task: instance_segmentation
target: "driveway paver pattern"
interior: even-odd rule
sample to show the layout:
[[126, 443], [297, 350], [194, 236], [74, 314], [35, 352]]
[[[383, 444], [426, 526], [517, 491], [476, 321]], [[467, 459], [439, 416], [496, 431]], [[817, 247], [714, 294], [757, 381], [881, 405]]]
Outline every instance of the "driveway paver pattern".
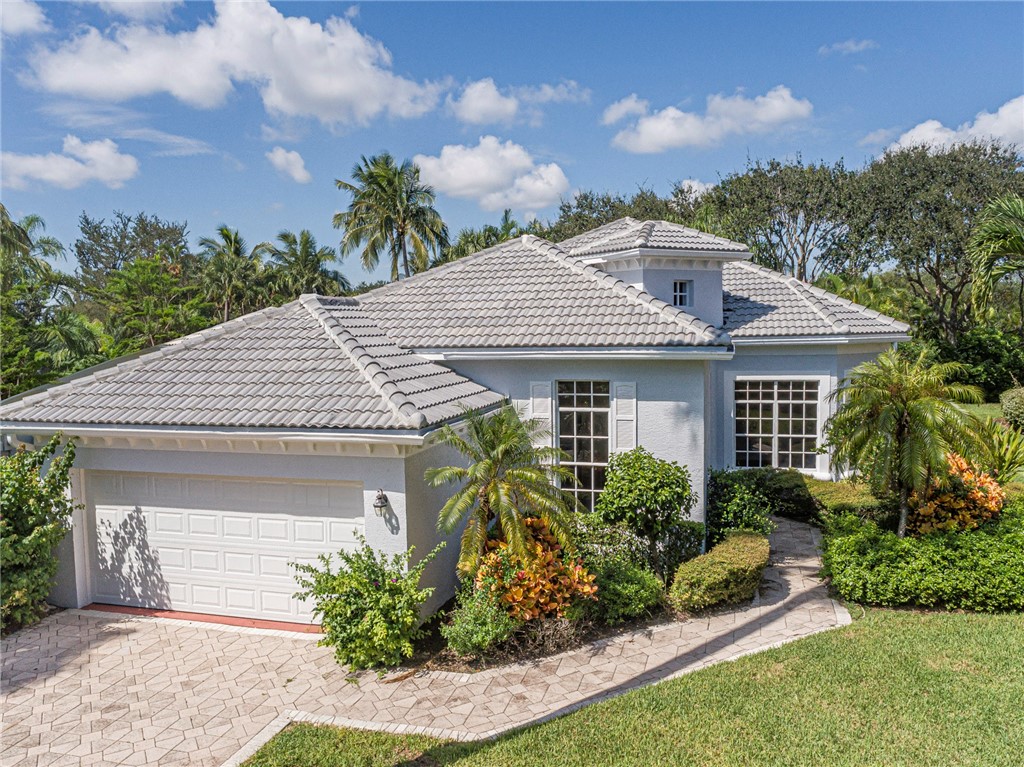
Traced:
[[738, 609], [624, 634], [546, 659], [469, 674], [430, 671], [379, 678], [373, 673], [359, 674], [353, 684], [327, 648], [316, 646], [317, 636], [68, 609], [3, 640], [0, 765], [218, 765], [237, 762], [291, 719], [308, 719], [397, 732], [416, 732], [466, 740], [480, 739], [551, 718], [634, 689], [850, 622], [848, 612], [830, 598], [819, 578], [818, 532], [807, 526], [781, 519], [772, 539], [772, 556], [758, 600]]

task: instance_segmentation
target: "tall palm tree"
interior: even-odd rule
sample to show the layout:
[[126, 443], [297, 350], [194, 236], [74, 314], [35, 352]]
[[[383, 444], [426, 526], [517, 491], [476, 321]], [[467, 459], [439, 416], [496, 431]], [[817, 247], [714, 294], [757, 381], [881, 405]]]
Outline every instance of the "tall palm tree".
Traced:
[[99, 321], [89, 320], [83, 315], [67, 307], [59, 307], [50, 313], [43, 324], [39, 325], [35, 331], [44, 351], [48, 355], [51, 368], [58, 375], [66, 375], [88, 366], [97, 364], [103, 360], [103, 343], [104, 339], [102, 325]]
[[973, 447], [977, 421], [959, 404], [982, 402], [982, 393], [978, 387], [951, 383], [950, 379], [964, 369], [959, 363], [929, 364], [926, 351], [911, 361], [895, 350], [889, 350], [872, 362], [865, 362], [855, 367], [830, 396], [841, 404], [828, 425], [830, 440], [834, 445], [833, 464], [839, 468], [851, 468], [871, 481], [873, 485], [892, 491], [899, 499], [898, 535], [905, 536], [911, 492], [923, 490], [932, 478], [945, 472], [949, 452], [968, 453]]
[[984, 309], [989, 305], [996, 284], [1001, 278], [1013, 273], [1019, 273], [1021, 280], [1019, 300], [1021, 315], [1021, 333], [1024, 338], [1024, 199], [1019, 195], [1010, 194], [991, 201], [983, 211], [973, 232], [970, 249], [972, 260], [972, 301], [977, 312]]
[[297, 236], [291, 231], [281, 231], [277, 238], [281, 245], [272, 245], [269, 250], [270, 258], [278, 270], [280, 286], [283, 291], [293, 297], [303, 293], [319, 293], [327, 295], [338, 295], [351, 289], [350, 284], [340, 272], [330, 269], [328, 265], [334, 262], [337, 257], [336, 251], [331, 246], [319, 246], [317, 240], [309, 231], [304, 229]]
[[262, 243], [249, 250], [245, 241], [238, 231], [222, 225], [214, 238], [204, 237], [199, 242], [201, 250], [207, 261], [203, 274], [203, 285], [209, 299], [215, 302], [222, 312], [222, 322], [230, 319], [233, 307], [244, 310], [258, 286], [262, 264], [261, 255], [269, 249], [268, 243]]
[[528, 517], [540, 517], [563, 545], [568, 542], [569, 513], [581, 508], [574, 496], [558, 486], [576, 481], [573, 474], [557, 462], [565, 456], [556, 448], [535, 446], [534, 441], [542, 432], [536, 420], [523, 421], [513, 407], [506, 406], [492, 414], [467, 413], [464, 436], [447, 424], [439, 432], [439, 440], [468, 458], [469, 466], [450, 466], [428, 469], [424, 479], [433, 487], [459, 482], [462, 486], [446, 503], [439, 513], [438, 530], [449, 534], [467, 519], [461, 542], [459, 569], [466, 574], [474, 573], [484, 552], [491, 523], [495, 523], [514, 555], [528, 558], [528, 532], [523, 520]]
[[421, 181], [419, 168], [407, 159], [399, 166], [388, 152], [367, 159], [364, 155], [352, 171], [353, 183], [336, 179], [336, 186], [352, 195], [348, 210], [335, 214], [332, 221], [334, 228], [345, 228], [341, 243], [342, 257], [362, 247], [361, 263], [368, 272], [376, 268], [383, 254], [391, 260], [391, 280], [399, 279], [399, 265], [407, 278], [414, 268], [417, 272], [427, 268], [429, 253], [440, 253], [448, 241], [447, 228], [435, 207], [435, 191]]

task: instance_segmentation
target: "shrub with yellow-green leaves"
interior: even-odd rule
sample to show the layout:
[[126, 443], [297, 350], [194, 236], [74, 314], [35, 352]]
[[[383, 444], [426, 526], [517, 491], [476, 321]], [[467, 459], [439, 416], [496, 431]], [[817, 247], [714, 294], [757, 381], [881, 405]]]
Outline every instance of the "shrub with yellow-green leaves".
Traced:
[[564, 617], [566, 609], [577, 599], [596, 599], [595, 576], [587, 571], [578, 559], [565, 556], [565, 552], [542, 520], [530, 518], [525, 520], [529, 537], [527, 547], [530, 557], [520, 558], [513, 555], [505, 541], [494, 539], [489, 541], [475, 579], [476, 588], [490, 592], [514, 619], [523, 622], [549, 616]]
[[908, 521], [908, 529], [919, 534], [971, 530], [998, 516], [1005, 502], [1005, 493], [994, 478], [979, 470], [959, 455], [950, 454], [948, 458], [949, 472], [946, 477], [937, 478], [925, 492], [913, 494], [910, 499], [911, 514]]

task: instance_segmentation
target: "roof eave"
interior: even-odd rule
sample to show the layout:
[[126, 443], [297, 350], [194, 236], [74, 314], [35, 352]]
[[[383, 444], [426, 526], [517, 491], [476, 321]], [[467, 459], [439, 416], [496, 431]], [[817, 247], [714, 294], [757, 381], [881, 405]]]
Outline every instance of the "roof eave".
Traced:
[[747, 346], [813, 345], [845, 345], [861, 343], [898, 343], [911, 340], [911, 336], [907, 332], [894, 331], [888, 332], [853, 334], [787, 336], [778, 335], [745, 337], [741, 336], [733, 336], [733, 342], [736, 347]]
[[501, 348], [449, 348], [417, 349], [415, 353], [427, 359], [439, 361], [554, 359], [623, 359], [636, 360], [641, 359], [714, 360], [731, 359], [735, 353], [731, 345], [694, 345], [690, 346], [627, 347], [541, 347]]

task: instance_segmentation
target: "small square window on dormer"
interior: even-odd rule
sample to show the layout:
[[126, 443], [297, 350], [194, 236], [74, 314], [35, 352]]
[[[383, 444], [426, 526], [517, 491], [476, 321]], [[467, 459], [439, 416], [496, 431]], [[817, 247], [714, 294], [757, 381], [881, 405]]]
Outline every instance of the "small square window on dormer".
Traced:
[[678, 307], [692, 307], [693, 303], [693, 280], [675, 280], [673, 284], [673, 306]]

